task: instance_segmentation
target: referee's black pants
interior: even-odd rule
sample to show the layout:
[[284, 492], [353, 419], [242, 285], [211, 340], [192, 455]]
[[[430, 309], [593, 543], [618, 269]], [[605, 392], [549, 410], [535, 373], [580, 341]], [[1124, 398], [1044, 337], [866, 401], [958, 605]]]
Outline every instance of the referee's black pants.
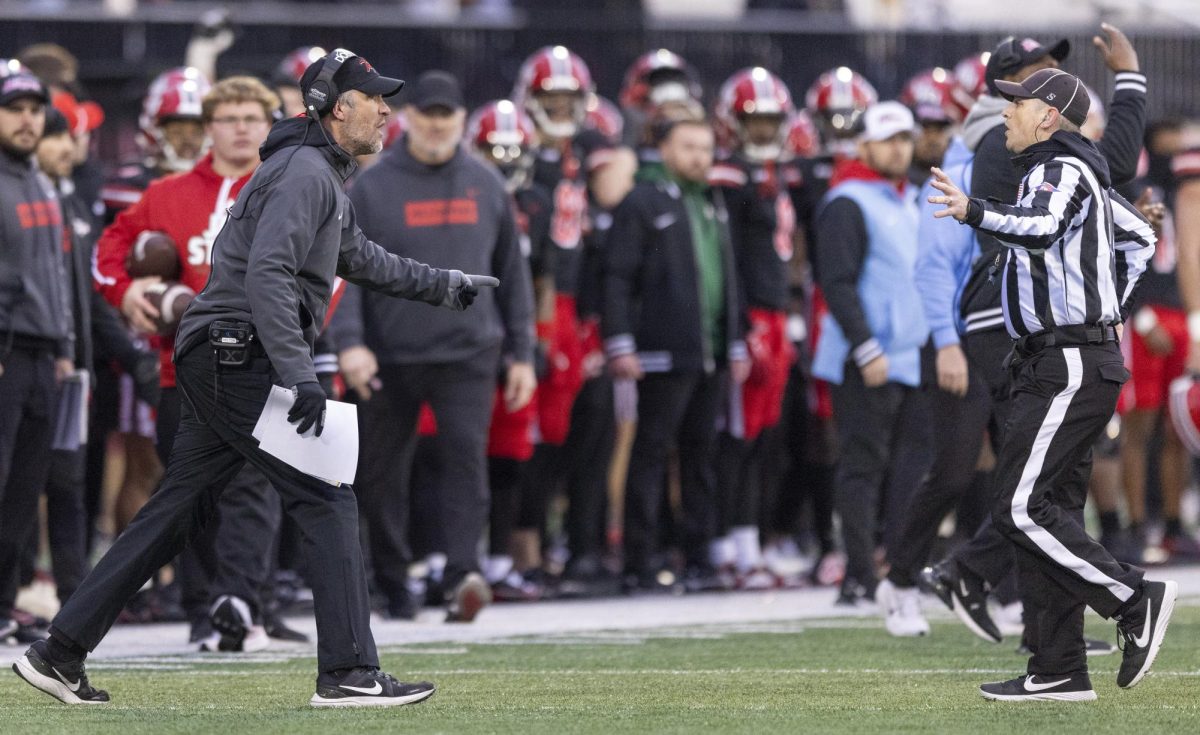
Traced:
[[357, 666], [379, 666], [369, 622], [369, 600], [358, 531], [357, 505], [351, 487], [332, 485], [302, 473], [261, 451], [251, 435], [274, 382], [278, 379], [266, 358], [256, 358], [247, 367], [217, 369], [206, 344], [188, 350], [177, 359], [177, 383], [183, 394], [182, 417], [163, 482], [53, 620], [52, 632], [90, 651], [100, 643], [128, 599], [162, 566], [174, 558], [214, 515], [221, 492], [247, 462], [262, 472], [281, 496], [285, 510], [302, 530], [318, 634], [318, 667], [321, 672]]
[[1115, 341], [1106, 344], [1043, 348], [1033, 353], [1015, 352], [1009, 423], [998, 459], [992, 520], [997, 530], [1015, 544], [1023, 597], [1038, 610], [1038, 642], [1028, 668], [1030, 674], [1055, 675], [1087, 670], [1082, 624], [1085, 604], [1109, 619], [1140, 596], [1142, 571], [1117, 561], [1085, 532], [1082, 519], [1093, 444], [1113, 414], [1120, 389], [1128, 374]]

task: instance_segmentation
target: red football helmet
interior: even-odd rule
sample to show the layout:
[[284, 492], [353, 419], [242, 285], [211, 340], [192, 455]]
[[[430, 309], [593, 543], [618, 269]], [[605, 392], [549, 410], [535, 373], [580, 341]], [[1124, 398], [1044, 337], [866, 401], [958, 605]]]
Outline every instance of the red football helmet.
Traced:
[[955, 101], [953, 93], [957, 83], [949, 71], [939, 66], [921, 72], [912, 77], [905, 85], [899, 96], [899, 101], [913, 110], [915, 118], [919, 123], [924, 122], [957, 123], [963, 119], [964, 112]]
[[308, 66], [327, 55], [327, 51], [319, 46], [302, 46], [289, 53], [280, 63], [276, 70], [276, 77], [281, 80], [290, 80], [298, 83]]
[[952, 93], [956, 104], [963, 109], [963, 117], [968, 112], [978, 98], [987, 91], [986, 76], [986, 67], [991, 53], [986, 51], [979, 53], [973, 54], [963, 59], [954, 67], [953, 74], [956, 83]]
[[469, 118], [466, 127], [466, 138], [479, 154], [499, 168], [506, 181], [506, 186], [510, 192], [516, 191], [528, 180], [534, 161], [534, 153], [537, 143], [537, 132], [532, 120], [524, 111], [510, 100], [500, 100], [487, 103], [473, 112]]
[[857, 134], [861, 126], [862, 115], [868, 107], [878, 101], [878, 94], [868, 80], [856, 71], [844, 66], [823, 73], [806, 93], [806, 108], [827, 136], [831, 138], [848, 138]]
[[[752, 67], [735, 72], [721, 87], [716, 108], [716, 116], [732, 134], [733, 142], [748, 158], [761, 161], [777, 159], [785, 152], [788, 132], [786, 121], [796, 111], [788, 88], [778, 77], [762, 67]], [[751, 139], [744, 124], [745, 119], [752, 116], [772, 117], [778, 120], [778, 127], [774, 138], [769, 141], [756, 141]]]
[[[563, 46], [548, 46], [539, 50], [526, 59], [520, 69], [512, 100], [527, 110], [540, 132], [550, 138], [558, 140], [573, 138], [586, 119], [586, 105], [588, 97], [594, 92], [594, 86], [588, 67], [581, 58]], [[542, 93], [567, 93], [572, 95], [571, 106], [567, 119], [553, 119], [560, 116], [545, 108]]]
[[702, 96], [702, 88], [694, 71], [682, 57], [666, 49], [658, 49], [639, 56], [626, 72], [619, 98], [622, 107], [631, 110], [636, 109], [648, 115], [652, 114], [654, 109], [665, 103], [676, 102], [687, 105], [698, 104]]
[[816, 126], [806, 110], [801, 109], [791, 116], [787, 123], [787, 136], [786, 141], [788, 149], [793, 155], [806, 158], [815, 157], [820, 151], [820, 137]]
[[211, 84], [204, 74], [194, 67], [178, 67], [162, 72], [150, 85], [139, 118], [138, 140], [148, 155], [159, 160], [166, 169], [174, 171], [190, 170], [202, 153], [194, 158], [186, 158], [179, 155], [164, 137], [162, 126], [171, 120], [188, 119], [200, 121], [202, 117], [201, 101], [211, 88]]
[[1188, 374], [1177, 378], [1170, 384], [1168, 411], [1177, 434], [1183, 444], [1193, 456], [1200, 456], [1200, 380], [1196, 375]]
[[613, 102], [601, 96], [593, 94], [588, 99], [587, 105], [586, 126], [597, 131], [611, 144], [617, 145], [621, 143], [625, 122], [620, 110]]

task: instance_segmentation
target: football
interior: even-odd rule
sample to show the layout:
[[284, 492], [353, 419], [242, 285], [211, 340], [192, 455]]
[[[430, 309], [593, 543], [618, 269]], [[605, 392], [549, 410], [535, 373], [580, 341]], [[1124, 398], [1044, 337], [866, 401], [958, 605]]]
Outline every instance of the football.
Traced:
[[143, 231], [138, 237], [128, 255], [126, 266], [127, 271], [132, 278], [138, 278], [150, 276], [158, 276], [166, 281], [178, 279], [181, 267], [176, 244], [172, 238], [163, 232], [155, 231]]
[[185, 310], [195, 297], [195, 292], [189, 287], [181, 283], [173, 281], [166, 281], [150, 285], [144, 293], [145, 298], [159, 311], [159, 317], [154, 320], [160, 335], [173, 335], [177, 329], [178, 325]]

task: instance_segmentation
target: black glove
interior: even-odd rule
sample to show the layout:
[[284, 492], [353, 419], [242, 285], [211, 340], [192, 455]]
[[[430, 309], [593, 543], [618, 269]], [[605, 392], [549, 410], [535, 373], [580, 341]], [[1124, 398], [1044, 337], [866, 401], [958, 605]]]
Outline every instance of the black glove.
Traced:
[[323, 431], [326, 407], [326, 394], [318, 382], [312, 381], [299, 383], [295, 386], [296, 397], [288, 415], [289, 423], [298, 423], [297, 434], [304, 434], [310, 427], [316, 426], [315, 436], [319, 437]]
[[480, 287], [498, 287], [501, 283], [496, 277], [482, 275], [469, 275], [457, 270], [449, 270], [449, 287], [445, 298], [441, 305], [459, 311], [464, 310], [473, 303]]
[[158, 353], [141, 351], [133, 367], [131, 374], [134, 385], [135, 397], [150, 406], [157, 407], [159, 403], [161, 394], [160, 381], [160, 362]]

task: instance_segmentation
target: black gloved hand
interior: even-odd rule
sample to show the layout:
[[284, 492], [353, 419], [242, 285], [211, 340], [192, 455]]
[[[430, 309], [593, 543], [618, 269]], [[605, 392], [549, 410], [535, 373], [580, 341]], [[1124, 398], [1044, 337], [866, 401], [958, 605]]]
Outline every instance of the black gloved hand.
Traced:
[[296, 397], [288, 415], [289, 423], [298, 423], [297, 434], [304, 434], [310, 427], [316, 426], [315, 436], [319, 437], [323, 431], [326, 407], [326, 394], [318, 382], [312, 381], [299, 383], [295, 386]]
[[160, 362], [158, 353], [146, 351], [140, 351], [130, 374], [133, 380], [135, 397], [150, 406], [157, 407], [161, 398], [160, 375]]
[[498, 287], [501, 283], [496, 277], [482, 275], [469, 275], [457, 270], [449, 270], [449, 287], [445, 298], [441, 305], [455, 310], [462, 311], [472, 304], [481, 287]]

